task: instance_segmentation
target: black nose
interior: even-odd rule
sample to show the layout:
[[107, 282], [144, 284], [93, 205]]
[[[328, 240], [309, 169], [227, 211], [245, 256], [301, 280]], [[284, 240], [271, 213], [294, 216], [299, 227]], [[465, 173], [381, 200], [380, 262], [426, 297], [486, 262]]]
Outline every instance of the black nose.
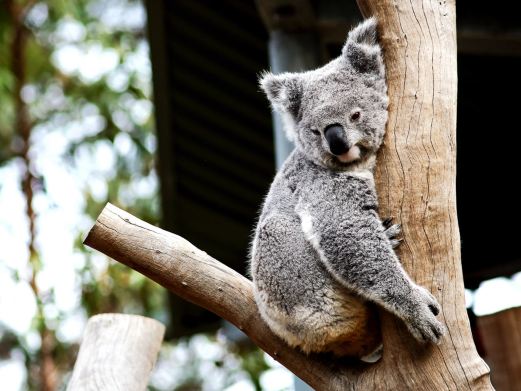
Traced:
[[326, 127], [324, 134], [327, 141], [329, 145], [330, 151], [335, 155], [341, 155], [347, 152], [350, 148], [350, 147], [345, 137], [345, 134], [342, 126], [338, 124], [334, 124]]

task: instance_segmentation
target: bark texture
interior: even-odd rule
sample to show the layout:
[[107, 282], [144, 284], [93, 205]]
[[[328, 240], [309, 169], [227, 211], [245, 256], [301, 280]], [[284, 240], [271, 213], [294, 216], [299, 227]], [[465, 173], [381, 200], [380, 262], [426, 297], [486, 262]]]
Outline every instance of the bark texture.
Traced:
[[455, 1], [423, 0], [415, 1], [357, 0], [364, 17], [375, 15], [379, 22], [380, 41], [384, 48], [390, 103], [386, 138], [378, 162], [376, 176], [381, 216], [392, 216], [402, 224], [404, 239], [399, 251], [401, 261], [414, 280], [431, 290], [442, 306], [441, 318], [448, 327], [448, 332], [441, 345], [424, 350], [416, 348], [401, 325], [389, 315], [383, 313], [384, 356], [382, 365], [390, 376], [391, 388], [426, 389], [438, 390], [447, 389], [491, 389], [487, 367], [475, 349], [465, 308], [460, 252], [460, 240], [456, 210], [456, 119], [457, 97], [457, 63]]
[[158, 321], [140, 316], [119, 314], [100, 314], [89, 319], [72, 376], [67, 389], [69, 391], [123, 390], [128, 391], [142, 391], [146, 389], [149, 376], [155, 363], [163, 338], [165, 327]]

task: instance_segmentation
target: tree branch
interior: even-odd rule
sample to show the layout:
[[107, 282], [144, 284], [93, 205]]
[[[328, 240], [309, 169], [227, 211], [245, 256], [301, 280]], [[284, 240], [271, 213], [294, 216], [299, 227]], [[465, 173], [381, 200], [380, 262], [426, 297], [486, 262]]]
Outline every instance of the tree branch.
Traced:
[[184, 299], [209, 310], [232, 323], [250, 337], [254, 343], [313, 387], [317, 389], [341, 390], [339, 374], [323, 357], [308, 357], [301, 353], [288, 347], [285, 343], [273, 334], [261, 318], [254, 299], [251, 281], [216, 260], [181, 237], [151, 225], [108, 203], [101, 213], [85, 240], [85, 244], [140, 272]]

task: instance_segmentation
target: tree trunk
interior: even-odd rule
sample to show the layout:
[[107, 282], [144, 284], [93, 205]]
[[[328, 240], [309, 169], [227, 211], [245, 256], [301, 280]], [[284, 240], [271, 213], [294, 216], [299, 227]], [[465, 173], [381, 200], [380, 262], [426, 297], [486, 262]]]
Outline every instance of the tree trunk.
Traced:
[[382, 216], [393, 216], [402, 224], [404, 240], [399, 252], [401, 261], [414, 280], [430, 289], [440, 302], [443, 310], [441, 317], [448, 327], [449, 332], [440, 346], [423, 351], [415, 348], [403, 327], [387, 313], [383, 316], [384, 352], [384, 366], [391, 365], [399, 359], [400, 365], [395, 370], [394, 379], [412, 388], [422, 383], [422, 389], [475, 389], [490, 388], [487, 366], [480, 358], [475, 349], [465, 308], [460, 252], [460, 240], [457, 220], [455, 187], [456, 167], [457, 54], [456, 39], [455, 1], [417, 1], [357, 0], [364, 16], [376, 15], [380, 25], [380, 40], [384, 48], [390, 103], [386, 138], [377, 167], [376, 180]]
[[405, 239], [399, 254], [405, 268], [416, 282], [430, 289], [440, 301], [442, 308], [441, 320], [448, 326], [448, 332], [439, 346], [419, 346], [410, 336], [402, 323], [382, 310], [384, 349], [383, 360], [373, 365], [348, 363], [321, 356], [306, 356], [289, 348], [271, 333], [259, 316], [252, 294], [251, 282], [195, 248], [183, 239], [142, 222], [110, 205], [103, 211], [85, 243], [138, 270], [181, 296], [214, 312], [238, 326], [263, 349], [317, 390], [491, 390], [488, 368], [476, 352], [465, 308], [455, 197], [455, 161], [456, 97], [457, 89], [455, 5], [453, 1], [358, 0], [365, 16], [376, 15], [380, 25], [380, 40], [384, 48], [390, 103], [386, 139], [380, 155], [376, 178], [382, 216], [393, 216], [402, 226]]
[[514, 391], [519, 389], [521, 382], [521, 307], [511, 308], [494, 314], [478, 317], [477, 320], [478, 328], [485, 352], [485, 357], [492, 370], [492, 382], [498, 391]]

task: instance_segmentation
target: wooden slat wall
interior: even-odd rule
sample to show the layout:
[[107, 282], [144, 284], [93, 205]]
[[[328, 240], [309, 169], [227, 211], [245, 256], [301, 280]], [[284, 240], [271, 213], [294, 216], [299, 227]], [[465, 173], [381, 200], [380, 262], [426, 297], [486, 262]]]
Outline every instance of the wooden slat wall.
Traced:
[[[249, 242], [257, 213], [274, 174], [273, 137], [269, 106], [257, 86], [257, 74], [268, 67], [267, 42], [268, 36], [253, 2], [228, 0], [219, 1], [165, 0], [149, 0], [147, 5], [149, 14], [149, 28], [153, 63], [162, 58], [162, 64], [155, 64], [154, 81], [156, 101], [161, 100], [158, 107], [159, 169], [162, 187], [164, 227], [183, 236], [199, 247], [242, 273], [246, 270]], [[173, 324], [169, 335], [180, 335], [214, 327], [218, 319], [206, 311], [187, 304], [171, 296]]]

